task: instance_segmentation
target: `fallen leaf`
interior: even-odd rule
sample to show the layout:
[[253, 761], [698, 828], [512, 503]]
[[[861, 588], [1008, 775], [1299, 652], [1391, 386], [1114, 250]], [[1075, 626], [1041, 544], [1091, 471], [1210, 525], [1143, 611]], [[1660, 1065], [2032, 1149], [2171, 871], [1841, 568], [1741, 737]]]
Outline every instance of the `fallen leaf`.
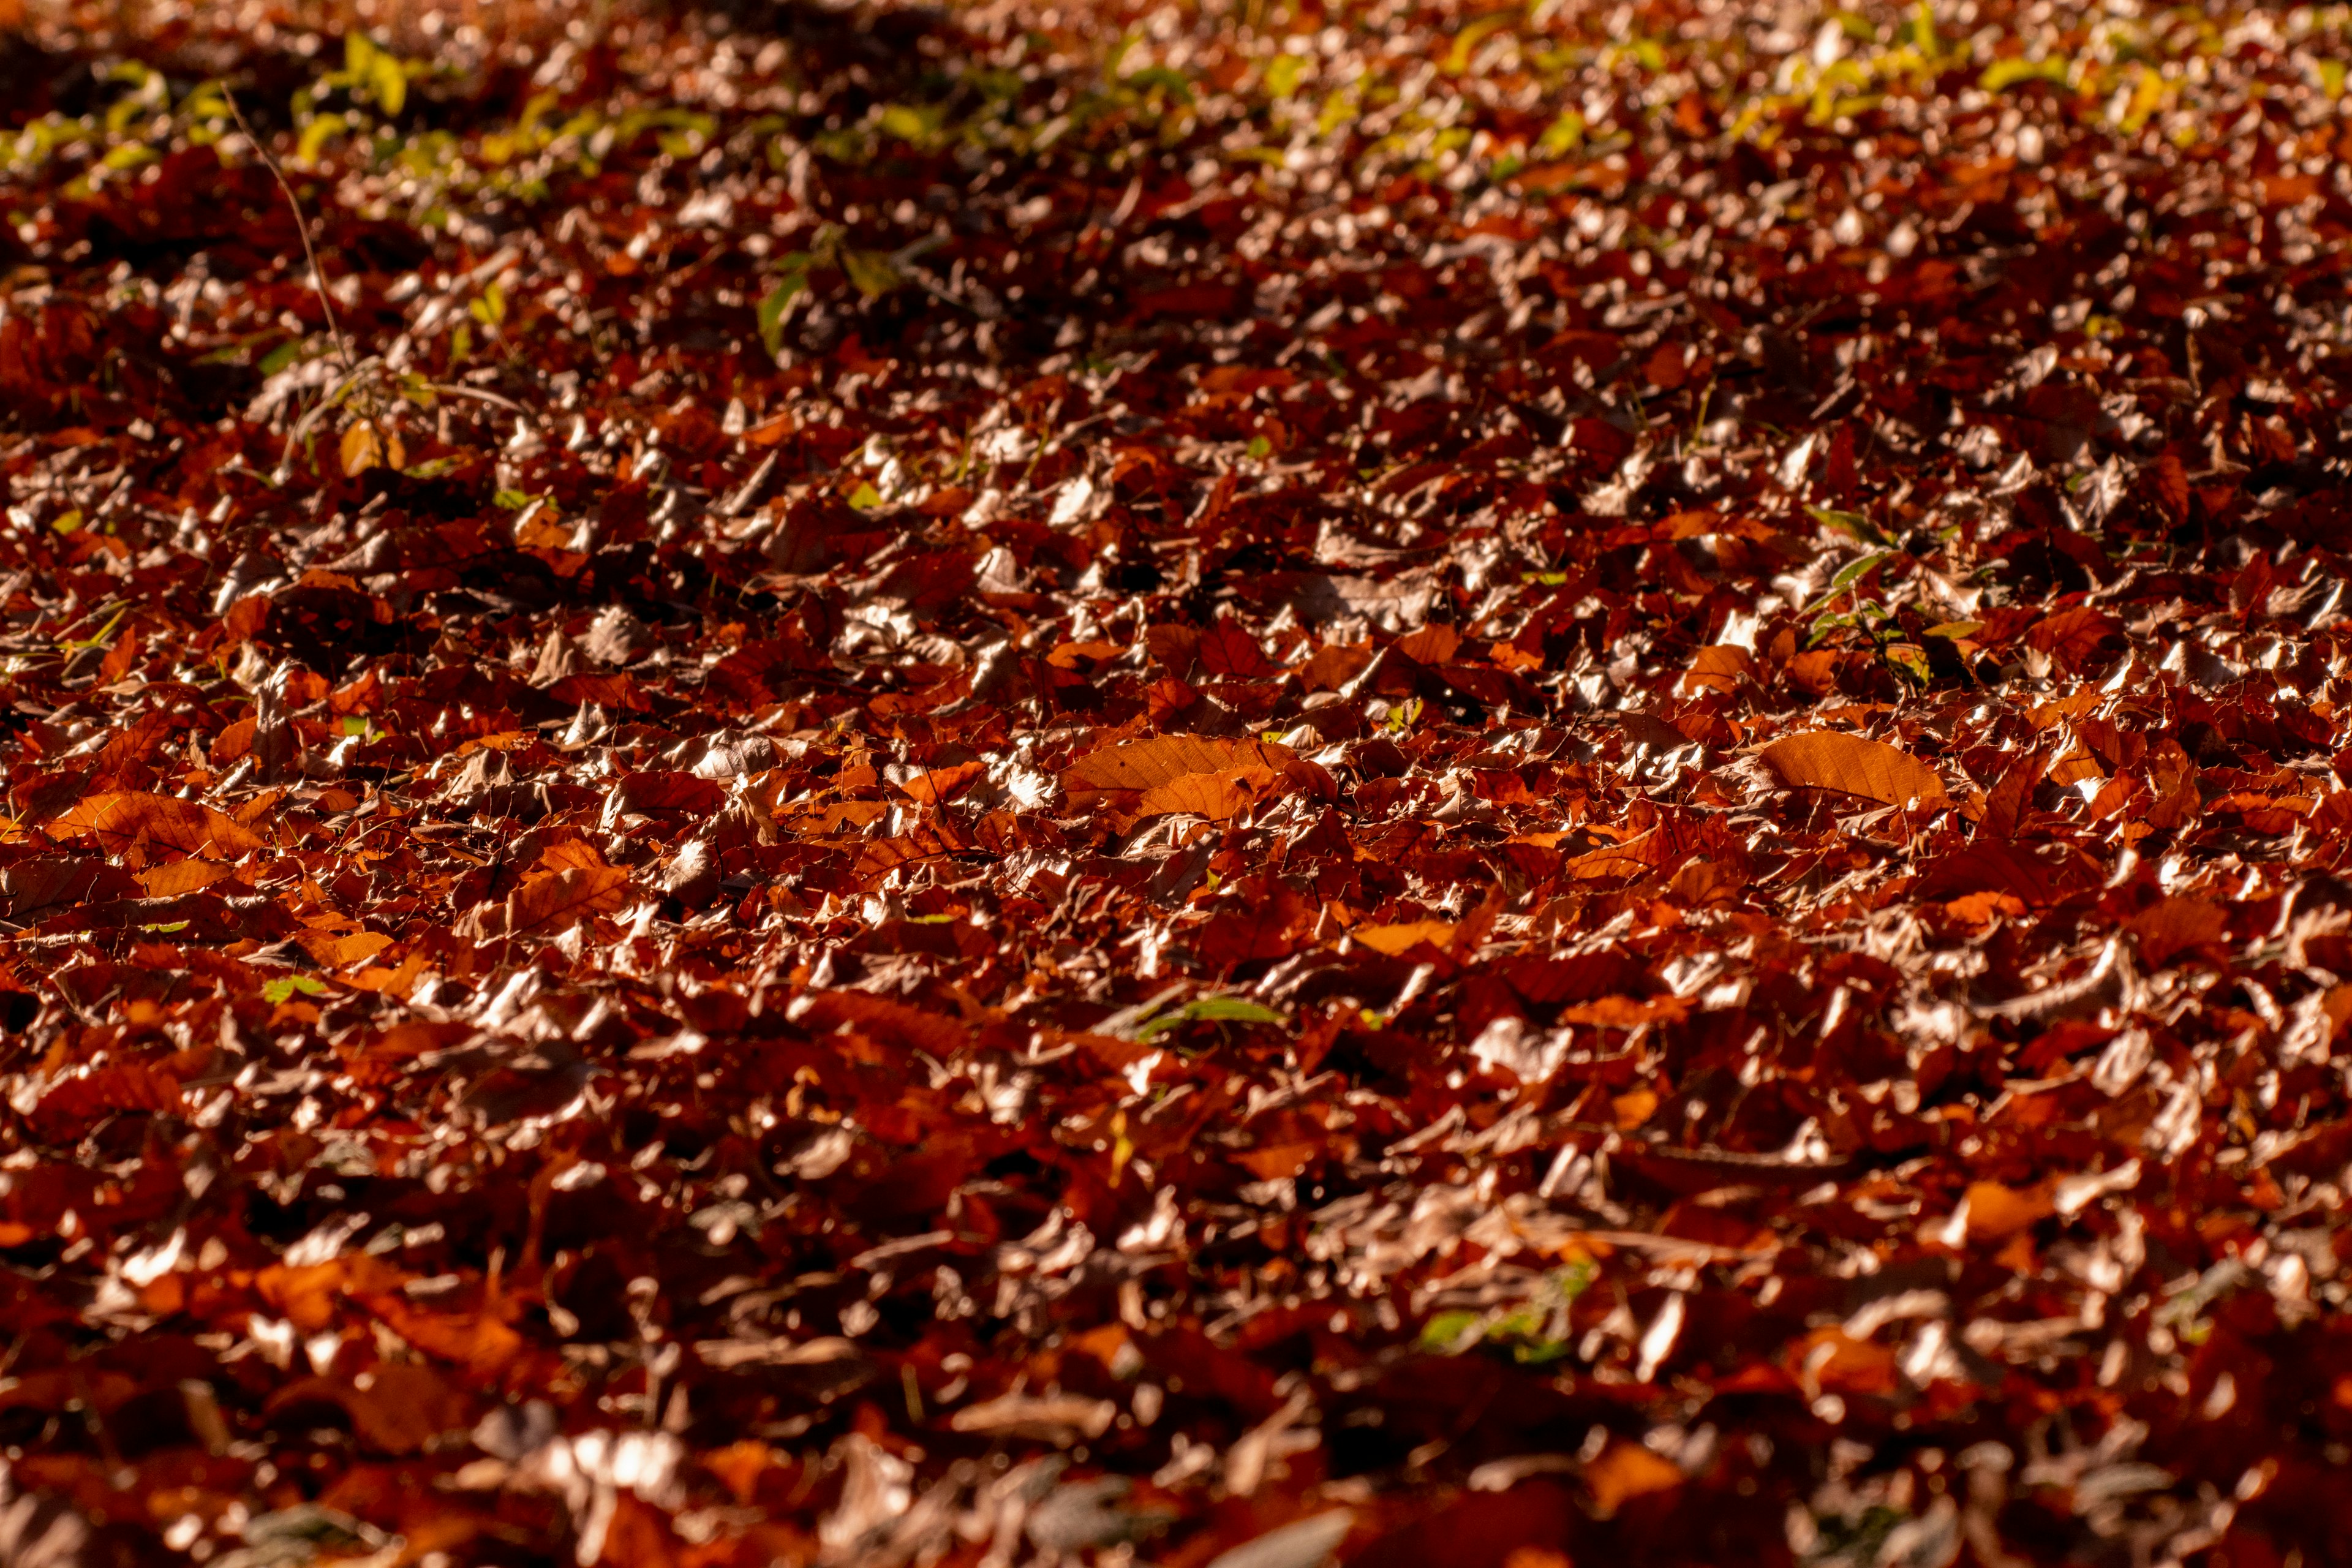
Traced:
[[107, 854], [121, 855], [140, 841], [190, 856], [241, 856], [268, 847], [266, 839], [225, 814], [201, 804], [142, 792], [115, 792], [90, 795], [48, 826], [53, 836], [63, 837], [89, 832]]
[[1816, 731], [1788, 736], [1767, 746], [1759, 755], [1790, 787], [1828, 790], [1894, 805], [1948, 804], [1948, 797], [1940, 776], [1916, 758], [1895, 747], [1839, 731]]

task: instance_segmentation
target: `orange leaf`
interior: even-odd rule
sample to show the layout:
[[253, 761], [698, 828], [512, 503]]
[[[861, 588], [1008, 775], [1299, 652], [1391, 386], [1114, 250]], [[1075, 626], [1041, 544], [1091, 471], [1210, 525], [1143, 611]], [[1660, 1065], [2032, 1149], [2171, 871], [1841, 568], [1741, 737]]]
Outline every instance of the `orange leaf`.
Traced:
[[538, 865], [551, 871], [577, 868], [602, 868], [609, 864], [594, 845], [583, 839], [572, 839], [548, 846], [541, 851]]
[[1453, 627], [1433, 622], [1401, 638], [1393, 645], [1397, 652], [1421, 665], [1429, 666], [1445, 663], [1453, 658], [1462, 641], [1461, 636]]
[[1256, 640], [1244, 628], [1227, 620], [1202, 633], [1196, 653], [1201, 666], [1212, 674], [1237, 678], [1249, 678], [1265, 674], [1273, 668]]
[[1276, 771], [1296, 754], [1287, 747], [1273, 742], [1234, 742], [1192, 735], [1170, 735], [1108, 747], [1086, 756], [1066, 769], [1061, 777], [1065, 788], [1075, 794], [1150, 790], [1190, 774], [1217, 773], [1252, 764]]
[[1375, 651], [1369, 643], [1349, 645], [1337, 644], [1324, 646], [1296, 669], [1307, 690], [1333, 690], [1346, 685], [1370, 664]]
[[803, 836], [825, 836], [866, 827], [887, 815], [891, 808], [886, 803], [875, 801], [838, 801], [807, 808], [785, 819], [782, 825]]
[[1853, 795], [1892, 805], [1949, 804], [1943, 780], [1928, 766], [1898, 748], [1841, 731], [1815, 731], [1785, 737], [1764, 749], [1760, 756], [1790, 788], [1814, 788]]
[[1128, 651], [1126, 645], [1099, 641], [1078, 643], [1062, 643], [1047, 653], [1046, 663], [1053, 668], [1084, 672], [1087, 666], [1115, 658]]
[[1702, 647], [1696, 650], [1690, 665], [1680, 680], [1685, 692], [1735, 690], [1752, 667], [1753, 657], [1747, 649], [1733, 645]]
[[224, 813], [200, 804], [142, 792], [112, 792], [87, 796], [70, 811], [49, 825], [52, 833], [62, 837], [87, 832], [95, 837], [100, 848], [110, 854], [122, 854], [142, 837], [151, 844], [194, 856], [209, 851], [216, 855], [238, 856], [267, 848], [267, 841]]
[[343, 934], [315, 931], [297, 934], [297, 942], [313, 959], [323, 966], [338, 969], [369, 961], [394, 944], [394, 938], [380, 932], [361, 931]]
[[2227, 915], [2215, 904], [2195, 897], [2175, 896], [2163, 899], [2143, 910], [2123, 923], [2137, 936], [2141, 957], [2151, 967], [2161, 966], [2180, 952], [2222, 939], [2227, 928]]
[[1402, 923], [1357, 927], [1347, 934], [1354, 942], [1391, 957], [1400, 956], [1423, 942], [1444, 952], [1456, 930], [1454, 924], [1443, 921], [1425, 921]]
[[1188, 774], [1144, 792], [1139, 809], [1140, 815], [1177, 814], [1197, 816], [1214, 821], [1228, 821], [1276, 790], [1276, 774], [1262, 767], [1244, 767], [1211, 773]]
[[508, 900], [507, 921], [509, 932], [520, 933], [568, 925], [591, 915], [616, 912], [627, 900], [631, 878], [625, 868], [576, 868], [528, 879]]
[[112, 685], [129, 672], [140, 651], [141, 639], [136, 631], [127, 632], [112, 647], [100, 667], [94, 684], [101, 688]]
[[1618, 1441], [1611, 1443], [1600, 1457], [1584, 1468], [1584, 1481], [1592, 1495], [1595, 1514], [1605, 1519], [1632, 1499], [1680, 1487], [1685, 1478], [1679, 1467], [1639, 1443]]
[[2036, 1190], [2015, 1190], [1990, 1181], [1972, 1184], [1965, 1193], [1967, 1235], [1973, 1241], [1999, 1240], [2016, 1235], [2053, 1211], [2047, 1194]]
[[1235, 1162], [1265, 1180], [1276, 1180], [1298, 1175], [1307, 1168], [1321, 1149], [1319, 1144], [1309, 1142], [1275, 1144], [1233, 1155]]
[[220, 862], [192, 858], [149, 868], [139, 875], [145, 894], [152, 898], [177, 897], [198, 890], [235, 875], [234, 868]]
[[898, 786], [909, 798], [925, 805], [937, 805], [961, 793], [986, 773], [986, 764], [976, 762], [967, 762], [919, 773]]

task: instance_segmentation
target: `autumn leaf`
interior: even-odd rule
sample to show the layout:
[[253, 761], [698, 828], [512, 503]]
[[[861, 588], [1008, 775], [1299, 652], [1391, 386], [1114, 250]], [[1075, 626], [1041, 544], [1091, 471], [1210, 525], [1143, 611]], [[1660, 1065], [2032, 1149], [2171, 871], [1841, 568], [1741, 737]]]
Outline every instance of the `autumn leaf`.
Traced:
[[1138, 814], [1147, 816], [1171, 813], [1201, 816], [1212, 821], [1225, 821], [1244, 813], [1278, 790], [1280, 781], [1265, 767], [1253, 765], [1223, 770], [1212, 773], [1188, 773], [1146, 790], [1138, 804]]
[[51, 834], [63, 837], [89, 833], [107, 854], [121, 855], [141, 841], [186, 855], [241, 856], [268, 847], [265, 838], [220, 811], [200, 804], [142, 792], [114, 792], [90, 795], [48, 826]]
[[1453, 923], [1442, 921], [1416, 921], [1394, 924], [1357, 926], [1348, 932], [1349, 941], [1389, 956], [1401, 956], [1416, 946], [1425, 944], [1443, 952], [1451, 942], [1456, 928]]
[[1084, 757], [1063, 772], [1062, 783], [1075, 796], [1118, 791], [1147, 791], [1194, 774], [1215, 774], [1230, 769], [1255, 766], [1276, 772], [1297, 755], [1288, 747], [1268, 742], [1233, 742], [1192, 735], [1171, 735], [1117, 745]]
[[418, 7], [328, 0], [270, 29], [227, 9], [0, 5], [14, 104], [0, 348], [9, 489], [0, 537], [0, 1039], [6, 1043], [0, 1560], [649, 1564], [1180, 1562], [1199, 1568], [1714, 1563], [1755, 1549], [1815, 1565], [2328, 1560], [2352, 1382], [2336, 1194], [2352, 1162], [2352, 592], [2345, 574], [2340, 18], [2221, 4], [2134, 20], [2066, 6], [1693, 6], [1108, 7], [508, 7], [451, 32]]
[[1762, 749], [1761, 759], [1791, 788], [1808, 788], [1830, 791], [1895, 805], [1948, 804], [1948, 797], [1939, 774], [1898, 748], [1841, 731], [1815, 731], [1785, 737]]
[[1694, 691], [1709, 690], [1725, 691], [1735, 690], [1753, 665], [1753, 656], [1744, 647], [1717, 646], [1699, 648], [1695, 654], [1682, 679], [1684, 689]]
[[2229, 924], [2224, 910], [2210, 901], [2193, 897], [2179, 896], [2164, 898], [2132, 917], [2125, 925], [2137, 935], [2142, 961], [2152, 966], [2161, 966], [2181, 952], [2222, 939]]
[[507, 902], [507, 930], [519, 934], [558, 929], [592, 915], [614, 913], [627, 902], [632, 880], [626, 869], [606, 867], [569, 868], [527, 879]]
[[1684, 1475], [1677, 1466], [1641, 1445], [1620, 1440], [1610, 1443], [1598, 1458], [1584, 1466], [1582, 1476], [1597, 1517], [1610, 1518], [1632, 1500], [1672, 1489], [1683, 1484]]

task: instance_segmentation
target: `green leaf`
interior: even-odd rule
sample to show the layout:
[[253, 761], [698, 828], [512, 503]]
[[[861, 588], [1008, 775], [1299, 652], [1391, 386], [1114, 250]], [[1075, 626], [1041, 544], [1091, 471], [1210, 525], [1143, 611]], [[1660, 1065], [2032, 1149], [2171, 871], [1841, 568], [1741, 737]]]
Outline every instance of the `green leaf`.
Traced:
[[1460, 75], [1467, 69], [1478, 47], [1486, 37], [1510, 25], [1514, 18], [1512, 12], [1497, 12], [1472, 22], [1457, 34], [1442, 67], [1448, 75]]
[[2011, 58], [1996, 61], [1980, 75], [1979, 85], [1985, 91], [1998, 93], [2018, 85], [2038, 80], [2051, 82], [2063, 88], [2069, 78], [2069, 61], [2056, 58], [2034, 60]]
[[320, 115], [305, 126], [298, 142], [297, 158], [303, 163], [316, 162], [330, 141], [346, 135], [350, 128], [342, 115]]
[[1584, 118], [1578, 110], [1570, 110], [1564, 112], [1548, 127], [1535, 145], [1535, 153], [1545, 159], [1557, 159], [1576, 149], [1583, 141], [1587, 126]]
[[1418, 1339], [1418, 1347], [1426, 1352], [1441, 1354], [1457, 1353], [1475, 1342], [1475, 1333], [1481, 1321], [1480, 1313], [1465, 1310], [1453, 1310], [1436, 1314], [1426, 1321]]
[[404, 106], [407, 74], [399, 60], [386, 52], [379, 51], [373, 62], [368, 79], [378, 104], [387, 117], [397, 116]]
[[1360, 114], [1361, 106], [1360, 95], [1354, 87], [1338, 89], [1327, 96], [1318, 116], [1318, 137], [1328, 138], [1339, 128], [1353, 121]]
[[1935, 677], [1923, 649], [1910, 644], [1891, 644], [1885, 652], [1889, 663], [1924, 685], [1932, 684]]
[[1939, 56], [1941, 46], [1935, 25], [1932, 9], [1926, 0], [1919, 0], [1906, 26], [1905, 31], [1908, 42], [1924, 57], [1932, 60]]
[[263, 986], [264, 998], [274, 1005], [285, 1004], [298, 992], [312, 995], [324, 994], [328, 989], [325, 984], [315, 978], [306, 975], [294, 975], [269, 982]]
[[1149, 1021], [1137, 1031], [1137, 1040], [1147, 1043], [1160, 1035], [1191, 1022], [1203, 1022], [1281, 1025], [1285, 1021], [1282, 1014], [1247, 998], [1226, 995], [1202, 997]]
[[1841, 530], [1864, 542], [1883, 546], [1891, 546], [1895, 541], [1861, 513], [1809, 506], [1806, 510], [1815, 521], [1824, 526]]
[[781, 353], [784, 318], [791, 304], [808, 287], [805, 270], [795, 268], [788, 273], [761, 300], [757, 312], [760, 336], [772, 359]]
[[869, 300], [878, 299], [897, 289], [903, 281], [888, 253], [871, 250], [845, 250], [840, 258], [843, 271], [858, 292]]
[[1123, 85], [1133, 90], [1143, 91], [1160, 90], [1189, 108], [1194, 103], [1194, 98], [1190, 82], [1180, 73], [1168, 67], [1155, 66], [1143, 68], [1124, 79]]
[[944, 119], [943, 106], [919, 107], [894, 103], [883, 108], [876, 122], [882, 132], [906, 143], [919, 147], [928, 146], [938, 135]]
[[1263, 434], [1252, 437], [1245, 450], [1246, 456], [1252, 459], [1263, 459], [1272, 452], [1271, 443]]
[[1892, 552], [1879, 551], [1859, 557], [1840, 569], [1822, 595], [1800, 614], [1809, 614], [1832, 602], [1874, 567], [1888, 558]]
[[848, 503], [855, 510], [868, 511], [877, 509], [884, 504], [884, 498], [870, 481], [861, 481], [849, 498]]
[[1265, 78], [1265, 90], [1274, 99], [1286, 99], [1292, 95], [1307, 69], [1309, 62], [1302, 57], [1286, 53], [1277, 57], [1267, 65]]

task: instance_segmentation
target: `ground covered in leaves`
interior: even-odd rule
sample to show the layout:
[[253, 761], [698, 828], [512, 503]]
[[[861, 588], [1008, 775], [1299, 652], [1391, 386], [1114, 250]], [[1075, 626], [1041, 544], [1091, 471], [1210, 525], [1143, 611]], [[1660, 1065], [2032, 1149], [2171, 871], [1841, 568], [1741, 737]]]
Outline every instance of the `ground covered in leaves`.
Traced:
[[2345, 1561], [2352, 1384], [2343, 1191], [2352, 1119], [2332, 1042], [2352, 1015], [2346, 605], [2346, 11], [2003, 5], [1301, 9], [1255, 0], [1230, 9], [733, 7], [658, 17], [97, 9], [2, 38], [0, 902], [0, 1563], [1164, 1564], [2280, 1564]]

